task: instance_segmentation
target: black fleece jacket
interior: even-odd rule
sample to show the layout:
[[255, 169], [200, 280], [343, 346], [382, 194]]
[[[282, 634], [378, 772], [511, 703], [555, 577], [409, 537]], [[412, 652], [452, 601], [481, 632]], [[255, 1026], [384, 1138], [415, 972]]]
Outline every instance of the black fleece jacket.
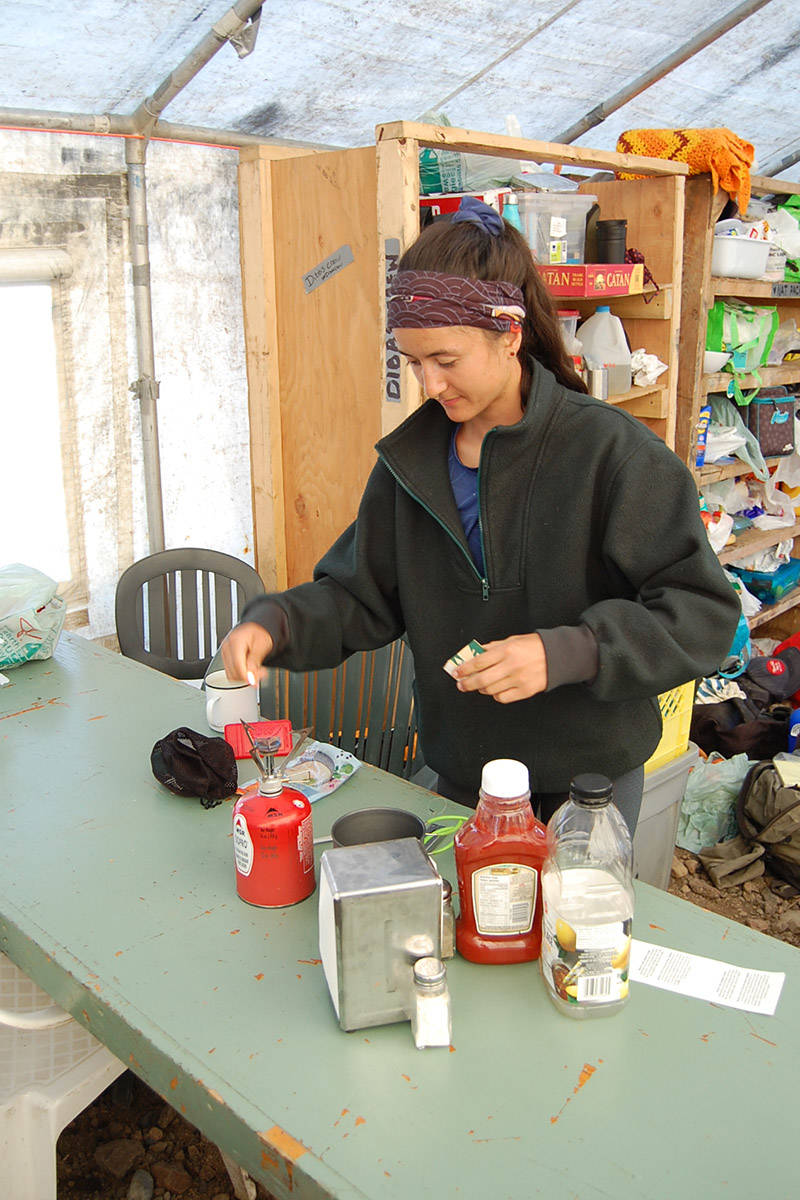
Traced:
[[[528, 404], [520, 423], [488, 432], [481, 451], [478, 485], [485, 571], [482, 579], [470, 555], [449, 482], [447, 456], [452, 425], [439, 404], [430, 400], [376, 445], [380, 457], [368, 481], [356, 519], [315, 567], [314, 581], [250, 602], [241, 619], [260, 622], [275, 639], [271, 663], [298, 671], [333, 666], [356, 650], [376, 648], [407, 632], [415, 663], [422, 747], [427, 764], [459, 786], [477, 792], [483, 763], [494, 757], [513, 757], [528, 764], [533, 791], [564, 792], [574, 774], [594, 770], [615, 778], [646, 761], [661, 737], [657, 694], [715, 670], [731, 645], [741, 606], [706, 538], [692, 477], [674, 453], [641, 423], [607, 403], [565, 389], [537, 362]], [[473, 637], [484, 642], [539, 631], [548, 657], [548, 691], [508, 705], [476, 693], [461, 693], [442, 667], [445, 660]]]

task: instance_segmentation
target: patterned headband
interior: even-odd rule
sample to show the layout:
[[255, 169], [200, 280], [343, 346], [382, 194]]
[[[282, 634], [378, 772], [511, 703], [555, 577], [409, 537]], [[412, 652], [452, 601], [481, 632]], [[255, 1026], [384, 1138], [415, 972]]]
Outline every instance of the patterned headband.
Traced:
[[390, 288], [387, 305], [387, 325], [389, 329], [408, 328], [434, 328], [452, 326], [468, 326], [497, 331], [516, 329], [522, 324], [526, 311], [521, 290], [509, 282], [478, 280], [436, 272], [410, 270], [398, 272]]

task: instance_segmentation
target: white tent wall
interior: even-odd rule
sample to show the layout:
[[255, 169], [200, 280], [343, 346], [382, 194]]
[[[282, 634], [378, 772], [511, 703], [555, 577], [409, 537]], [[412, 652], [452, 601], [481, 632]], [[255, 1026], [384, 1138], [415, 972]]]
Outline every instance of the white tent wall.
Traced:
[[[119, 574], [132, 561], [148, 552], [139, 403], [128, 387], [137, 378], [123, 142], [117, 138], [5, 131], [0, 141], [0, 248], [56, 245], [68, 250], [73, 270], [67, 279], [53, 283], [54, 321], [60, 353], [61, 446], [70, 533], [71, 581], [67, 593], [77, 626], [91, 638], [114, 633], [114, 591]], [[154, 337], [166, 546], [203, 545], [253, 561], [248, 419], [241, 297], [235, 150], [155, 142], [148, 149], [147, 175]], [[32, 456], [28, 504], [64, 504], [59, 486], [37, 475]], [[0, 389], [5, 417], [20, 428], [29, 396], [6, 393], [0, 350]], [[0, 561], [9, 561], [6, 533], [0, 533]]]

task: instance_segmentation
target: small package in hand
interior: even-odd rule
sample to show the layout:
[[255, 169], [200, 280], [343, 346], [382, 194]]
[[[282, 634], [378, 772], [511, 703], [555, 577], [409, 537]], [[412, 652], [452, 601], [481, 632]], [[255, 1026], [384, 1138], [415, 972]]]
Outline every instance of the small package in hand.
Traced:
[[462, 664], [485, 652], [485, 648], [475, 639], [471, 639], [470, 642], [450, 657], [442, 668], [450, 675], [455, 677], [456, 668]]

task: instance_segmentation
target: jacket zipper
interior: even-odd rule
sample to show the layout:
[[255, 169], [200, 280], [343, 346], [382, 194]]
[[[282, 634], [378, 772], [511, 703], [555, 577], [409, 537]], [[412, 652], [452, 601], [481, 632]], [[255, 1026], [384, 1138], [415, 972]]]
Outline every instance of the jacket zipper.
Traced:
[[[479, 538], [481, 549], [481, 555], [484, 566], [484, 572], [486, 569], [486, 556], [484, 542], [483, 529], [481, 515], [481, 505], [480, 501], [481, 495], [480, 481], [481, 471], [479, 459], [478, 470], [476, 480], [476, 495], [478, 503], [478, 518]], [[484, 601], [489, 599], [489, 587], [487, 578], [481, 577], [482, 591], [482, 597]]]
[[[403, 490], [423, 508], [448, 535], [464, 556], [472, 570], [481, 583], [482, 599], [488, 601], [490, 594], [490, 590], [488, 578], [482, 576], [470, 554], [461, 544], [449, 528], [429, 506], [423, 502], [419, 496], [401, 479], [389, 463], [381, 455], [381, 460]], [[483, 543], [483, 535], [480, 517], [480, 501], [479, 503], [479, 531], [484, 567], [486, 562]], [[480, 472], [479, 468], [478, 481], [478, 495], [480, 496], [479, 488]]]

